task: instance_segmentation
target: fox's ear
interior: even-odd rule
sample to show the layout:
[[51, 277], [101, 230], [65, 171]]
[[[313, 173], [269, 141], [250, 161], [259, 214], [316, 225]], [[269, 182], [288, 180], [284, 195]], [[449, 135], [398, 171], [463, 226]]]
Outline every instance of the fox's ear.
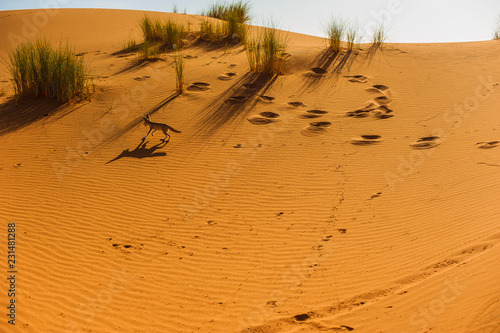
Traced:
[[150, 118], [149, 114], [146, 115], [147, 119], [151, 119]]

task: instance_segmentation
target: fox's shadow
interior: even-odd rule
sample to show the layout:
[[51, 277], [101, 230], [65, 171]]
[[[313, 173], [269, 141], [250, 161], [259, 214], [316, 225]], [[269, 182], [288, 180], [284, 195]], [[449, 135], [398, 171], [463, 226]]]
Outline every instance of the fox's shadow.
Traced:
[[149, 141], [147, 141], [143, 138], [137, 147], [132, 150], [126, 149], [124, 150], [116, 157], [105, 163], [108, 164], [124, 157], [139, 158], [139, 159], [153, 157], [165, 156], [168, 154], [165, 152], [155, 152], [157, 150], [164, 147], [168, 143], [168, 139], [162, 142], [148, 148], [146, 146]]

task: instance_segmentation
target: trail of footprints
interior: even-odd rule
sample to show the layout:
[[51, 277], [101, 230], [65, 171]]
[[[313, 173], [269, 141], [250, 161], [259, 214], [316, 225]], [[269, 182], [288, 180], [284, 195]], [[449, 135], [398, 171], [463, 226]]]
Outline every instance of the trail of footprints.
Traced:
[[[366, 103], [363, 107], [346, 113], [346, 117], [359, 118], [365, 118], [370, 116], [380, 119], [386, 119], [394, 117], [394, 111], [389, 107], [392, 103], [392, 95], [391, 90], [388, 86], [381, 84], [376, 84], [364, 90], [378, 95]], [[328, 121], [315, 121], [308, 124], [305, 128], [301, 130], [301, 134], [310, 137], [326, 133], [332, 123]], [[409, 144], [411, 148], [417, 150], [430, 149], [439, 146], [442, 142], [441, 138], [437, 136], [428, 136], [419, 138], [415, 141]], [[265, 125], [279, 121], [280, 115], [274, 112], [267, 111], [248, 118], [249, 122], [255, 125]], [[354, 145], [367, 146], [377, 144], [384, 140], [380, 135], [372, 134], [367, 134], [352, 138], [349, 142]], [[316, 109], [310, 109], [299, 115], [299, 118], [309, 120], [316, 119], [328, 114], [328, 111]], [[212, 89], [209, 83], [200, 81], [191, 83], [186, 89], [191, 92], [202, 92]], [[490, 141], [488, 142], [476, 142], [477, 149], [490, 149], [500, 146], [500, 141]], [[344, 76], [349, 79], [350, 82], [363, 84], [368, 83], [368, 78], [363, 75]], [[241, 103], [247, 100], [247, 95], [235, 95], [228, 98], [227, 103]], [[307, 108], [305, 104], [299, 101], [288, 101], [287, 107], [294, 109]], [[323, 76], [328, 71], [318, 67], [310, 68], [309, 75]], [[232, 80], [237, 74], [234, 72], [228, 72], [218, 76], [218, 79], [225, 81]], [[266, 95], [259, 95], [258, 98], [261, 103], [274, 103], [275, 97]], [[251, 92], [258, 88], [256, 85], [251, 83], [246, 83], [241, 86]], [[136, 80], [144, 80], [148, 78], [147, 76], [133, 78]], [[232, 63], [231, 67], [236, 66]]]
[[[391, 299], [395, 300], [400, 297], [405, 297], [408, 291], [438, 274], [444, 271], [448, 271], [453, 277], [458, 273], [453, 270], [473, 260], [483, 253], [498, 245], [498, 234], [496, 234], [455, 252], [449, 254], [441, 260], [434, 263], [428, 266], [421, 267], [418, 272], [388, 282], [385, 288], [368, 291], [364, 293], [356, 295], [347, 299], [342, 299], [335, 303], [325, 306], [308, 309], [291, 316], [285, 316], [267, 321], [257, 326], [253, 326], [247, 327], [245, 331], [262, 332], [270, 332], [286, 330], [290, 330], [299, 325], [304, 325], [312, 330], [331, 331], [353, 331], [357, 328], [343, 324], [339, 321], [336, 326], [326, 325], [334, 320], [340, 315], [357, 308], [373, 305], [383, 300]], [[280, 306], [275, 302], [275, 306]]]

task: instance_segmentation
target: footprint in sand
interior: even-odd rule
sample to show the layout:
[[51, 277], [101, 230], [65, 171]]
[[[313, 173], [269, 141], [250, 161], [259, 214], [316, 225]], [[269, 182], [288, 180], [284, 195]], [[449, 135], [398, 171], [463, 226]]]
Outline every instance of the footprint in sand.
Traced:
[[241, 85], [248, 90], [255, 90], [257, 89], [257, 85], [253, 83], [248, 83]]
[[318, 110], [309, 110], [305, 112], [307, 113], [302, 115], [299, 117], [301, 118], [307, 119], [318, 118], [328, 113], [328, 111]]
[[244, 102], [247, 98], [246, 96], [242, 95], [234, 95], [236, 96], [232, 96], [226, 101], [228, 102], [235, 103], [239, 103]]
[[205, 82], [195, 82], [193, 83], [187, 87], [187, 90], [190, 91], [205, 91], [210, 89], [210, 84]]
[[385, 105], [381, 105], [378, 103], [370, 102], [362, 108], [352, 111], [347, 112], [345, 116], [357, 118], [361, 118], [368, 117], [371, 113], [375, 117], [379, 119], [386, 119], [395, 116], [392, 114], [393, 110], [389, 108]]
[[258, 115], [260, 116], [255, 116], [247, 119], [249, 122], [256, 125], [262, 125], [272, 123], [279, 121], [279, 114], [272, 112], [262, 112]]
[[305, 106], [302, 102], [296, 101], [291, 101], [293, 102], [288, 102], [288, 106], [296, 108], [301, 107], [305, 107]]
[[140, 76], [133, 78], [134, 80], [139, 81], [143, 81], [151, 77], [147, 75], [143, 75], [145, 76]]
[[228, 81], [228, 80], [232, 80], [236, 74], [237, 73], [231, 72], [227, 72], [229, 73], [221, 74], [218, 78], [219, 80]]
[[[119, 249], [124, 250], [122, 249], [128, 250], [134, 248], [134, 246], [129, 244], [125, 244], [125, 245], [115, 243], [111, 245], [116, 249]], [[139, 247], [140, 249], [140, 246]]]
[[433, 148], [439, 145], [441, 142], [440, 138], [437, 136], [426, 136], [428, 137], [423, 137], [418, 139], [417, 141], [410, 144], [410, 146], [414, 149], [428, 149]]
[[488, 142], [476, 142], [477, 148], [482, 149], [489, 149], [494, 148], [500, 145], [500, 141], [492, 141]]
[[380, 105], [389, 105], [392, 101], [391, 99], [386, 96], [381, 96], [374, 98], [374, 101]]
[[350, 143], [356, 145], [371, 145], [379, 143], [383, 141], [383, 140], [380, 135], [362, 135], [358, 138], [354, 138], [350, 140]]
[[264, 95], [261, 95], [260, 98], [261, 101], [266, 103], [270, 103], [274, 102], [275, 98], [275, 97], [268, 96]]
[[312, 68], [304, 74], [304, 76], [309, 77], [320, 77], [324, 75], [325, 74], [327, 74], [327, 70], [319, 67], [315, 67], [313, 68]]
[[394, 116], [394, 114], [392, 114], [393, 110], [384, 105], [382, 105], [377, 108], [371, 111], [371, 112], [376, 118], [381, 119], [385, 119], [390, 118]]
[[361, 108], [357, 110], [347, 112], [346, 114], [348, 117], [363, 118], [368, 116], [372, 110], [375, 110], [378, 106], [378, 105], [372, 102], [369, 102], [369, 103], [362, 108]]
[[374, 85], [371, 87], [366, 89], [366, 91], [371, 92], [377, 93], [381, 93], [385, 95], [386, 95], [391, 92], [390, 91], [389, 87], [384, 85]]
[[331, 126], [331, 122], [327, 122], [326, 121], [322, 122], [313, 122], [311, 123], [305, 128], [301, 131], [301, 134], [308, 137], [315, 136], [321, 134], [326, 133], [327, 129]]
[[326, 235], [328, 236], [323, 236], [322, 239], [322, 241], [330, 241], [333, 236], [331, 235]]
[[297, 322], [303, 322], [311, 318], [309, 314], [305, 313], [304, 314], [300, 314], [293, 316], [293, 320]]
[[198, 56], [186, 55], [182, 58], [187, 59], [189, 59], [187, 60], [198, 58]]
[[350, 82], [359, 83], [366, 83], [368, 82], [368, 78], [366, 76], [362, 75], [353, 75], [351, 76], [345, 76], [343, 77], [348, 77]]

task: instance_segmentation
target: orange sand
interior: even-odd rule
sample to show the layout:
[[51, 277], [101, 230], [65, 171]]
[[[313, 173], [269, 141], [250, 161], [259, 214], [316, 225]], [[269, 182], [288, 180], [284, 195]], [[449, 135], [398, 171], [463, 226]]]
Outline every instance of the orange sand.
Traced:
[[[136, 67], [133, 54], [116, 54], [131, 37], [140, 38], [137, 22], [141, 11], [69, 9], [48, 13], [38, 10], [0, 12], [0, 57], [6, 59], [10, 47], [9, 33], [69, 41], [87, 62], [97, 87], [91, 101], [61, 107], [50, 101], [28, 100], [15, 104], [6, 62], [0, 64], [0, 81], [5, 93], [0, 99], [0, 208], [2, 222], [0, 255], [5, 268], [7, 223], [14, 221], [17, 226], [17, 314], [15, 330], [2, 315], [1, 332], [305, 332], [336, 331], [377, 332], [497, 332], [500, 328], [500, 205], [500, 148], [487, 142], [500, 141], [500, 45], [498, 41], [451, 44], [391, 44], [373, 53], [366, 44], [358, 56], [323, 57], [326, 44], [319, 38], [291, 33], [286, 75], [273, 78], [250, 74], [244, 47], [224, 48], [191, 45], [184, 50], [186, 86], [202, 81], [181, 95], [176, 95], [172, 56]], [[166, 122], [183, 133], [173, 133], [169, 144], [160, 143], [161, 132], [140, 142], [147, 131], [139, 119], [148, 112], [154, 121]], [[157, 13], [197, 29], [201, 16]], [[310, 71], [314, 66], [328, 70], [324, 75]], [[5, 279], [0, 290], [5, 296]]]

